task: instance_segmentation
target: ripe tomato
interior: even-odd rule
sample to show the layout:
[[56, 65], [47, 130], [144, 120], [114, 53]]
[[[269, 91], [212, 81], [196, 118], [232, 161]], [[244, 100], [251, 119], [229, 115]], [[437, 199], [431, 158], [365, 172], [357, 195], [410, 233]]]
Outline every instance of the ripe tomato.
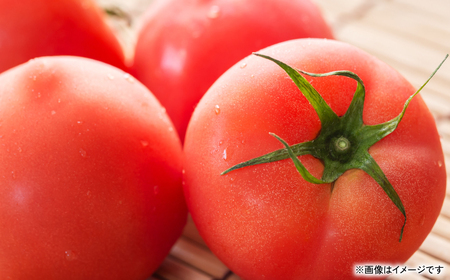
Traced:
[[152, 91], [166, 109], [183, 141], [187, 125], [194, 109], [200, 99], [217, 78], [231, 66], [252, 52], [276, 43], [291, 39], [309, 37], [332, 38], [331, 30], [324, 21], [318, 8], [308, 0], [242, 0], [238, 1], [220, 0], [207, 1], [187, 0], [162, 0], [155, 2], [147, 12], [138, 37], [132, 73]]
[[[368, 152], [384, 173], [403, 203], [407, 218], [401, 243], [399, 239], [406, 218], [383, 189], [367, 172], [351, 168], [333, 182], [326, 184], [312, 184], [302, 178], [289, 158], [246, 167], [221, 175], [222, 172], [235, 165], [280, 149], [285, 152], [283, 145], [268, 133], [274, 133], [291, 145], [315, 139], [335, 124], [323, 128], [317, 113], [285, 72], [273, 62], [257, 56], [249, 56], [228, 70], [208, 91], [195, 110], [187, 131], [184, 149], [185, 155], [184, 191], [189, 210], [200, 233], [211, 250], [236, 273], [245, 279], [353, 279], [356, 264], [397, 264], [406, 261], [418, 248], [430, 231], [438, 216], [445, 196], [446, 175], [443, 154], [434, 119], [419, 95], [412, 100], [396, 130], [369, 148]], [[400, 114], [405, 101], [416, 91], [399, 73], [374, 57], [350, 45], [332, 40], [302, 39], [278, 44], [260, 51], [298, 69], [314, 73], [325, 73], [338, 70], [348, 70], [357, 74], [363, 81], [366, 91], [364, 109], [360, 111], [365, 129], [369, 126], [387, 122]], [[342, 117], [349, 107], [357, 85], [353, 79], [341, 76], [315, 77], [305, 76], [337, 115]], [[299, 157], [304, 166], [318, 179], [325, 173], [327, 163], [308, 154]]]
[[84, 58], [68, 57], [46, 57], [33, 60], [0, 74], [0, 274], [2, 279], [146, 279], [159, 266], [182, 231], [187, 215], [181, 184], [181, 144], [171, 123], [163, 108], [144, 86], [122, 71], [100, 62]]
[[35, 57], [55, 55], [73, 55], [87, 57], [105, 62], [120, 68], [124, 70], [124, 56], [122, 48], [114, 34], [105, 21], [102, 13], [93, 0], [23, 0], [19, 1], [9, 0], [0, 0], [0, 72], [25, 62]]

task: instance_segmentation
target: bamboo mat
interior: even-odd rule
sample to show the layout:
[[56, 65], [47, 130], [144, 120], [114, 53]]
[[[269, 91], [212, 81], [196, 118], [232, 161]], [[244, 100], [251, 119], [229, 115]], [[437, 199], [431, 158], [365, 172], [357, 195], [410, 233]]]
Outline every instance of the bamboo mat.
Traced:
[[[397, 69], [416, 87], [422, 85], [446, 54], [450, 52], [450, 0], [314, 0], [322, 9], [323, 14], [334, 30], [337, 39], [354, 45], [372, 54]], [[239, 280], [240, 278], [234, 274], [210, 252], [198, 234], [190, 218], [183, 235], [174, 246], [170, 254], [153, 276], [147, 280]], [[447, 195], [439, 218], [431, 233], [416, 253], [406, 262], [405, 266], [416, 269], [424, 265], [443, 266], [444, 270], [440, 274], [419, 273], [419, 271], [391, 275], [388, 280], [405, 279], [450, 279], [450, 188], [447, 188]], [[447, 61], [421, 94], [435, 117], [440, 134], [445, 155], [447, 175], [450, 169], [450, 61]], [[96, 0], [104, 7], [118, 6], [130, 14], [133, 20], [131, 27], [121, 20], [111, 20], [112, 25], [116, 28], [127, 51], [127, 55], [131, 55], [140, 16], [152, 0]]]

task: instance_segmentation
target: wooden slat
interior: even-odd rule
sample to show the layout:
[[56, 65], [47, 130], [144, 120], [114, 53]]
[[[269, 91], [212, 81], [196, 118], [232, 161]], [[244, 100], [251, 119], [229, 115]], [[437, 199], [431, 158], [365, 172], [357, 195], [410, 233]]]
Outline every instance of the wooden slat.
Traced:
[[445, 21], [449, 19], [450, 6], [450, 2], [445, 0], [430, 0], [424, 1], [416, 0], [410, 1], [412, 0], [394, 0], [397, 2], [404, 4], [405, 9], [407, 7], [413, 8], [418, 12], [416, 13], [421, 13], [426, 14], [426, 18], [429, 20], [441, 20]]
[[234, 274], [230, 274], [225, 280], [241, 280], [241, 279], [238, 275]]
[[[362, 22], [357, 25], [348, 26], [339, 33], [339, 38], [363, 49], [376, 56], [401, 72], [416, 87], [421, 86], [445, 56], [447, 52], [428, 48], [426, 45], [418, 44], [409, 37], [403, 37], [391, 32], [388, 32], [376, 26]], [[432, 89], [438, 84], [438, 91], [450, 84], [448, 76], [449, 72], [443, 69], [450, 69], [446, 63], [433, 79], [428, 88]], [[410, 72], [415, 73], [420, 73], [422, 79], [408, 77]], [[402, 71], [402, 69], [409, 69], [409, 71]]]
[[448, 137], [443, 137], [441, 142], [444, 154], [447, 156], [450, 156], [450, 141], [448, 141]]
[[[416, 86], [421, 85], [438, 64], [450, 50], [449, 42], [444, 39], [450, 40], [450, 17], [444, 22], [432, 18], [424, 19], [422, 14], [414, 10], [408, 9], [394, 1], [378, 1], [381, 3], [367, 13], [357, 24], [350, 24], [340, 30], [337, 35], [339, 39], [353, 44], [373, 54], [400, 71]], [[444, 91], [448, 100], [448, 89], [450, 85], [450, 66], [446, 64], [433, 80], [433, 84], [426, 87], [439, 92]], [[421, 80], [416, 77], [418, 73], [422, 76]]]
[[450, 243], [450, 218], [446, 217], [443, 215], [442, 214], [436, 222], [432, 230], [432, 232], [439, 236], [446, 239], [446, 241]]
[[183, 263], [176, 259], [170, 256], [165, 259], [162, 265], [158, 269], [153, 277], [157, 278], [161, 278], [165, 280], [214, 280], [214, 278], [194, 268]]
[[446, 239], [433, 233], [430, 233], [420, 248], [421, 251], [446, 263], [450, 263], [450, 242]]
[[438, 121], [437, 124], [438, 130], [441, 136], [441, 137], [445, 137], [447, 143], [449, 141], [446, 139], [450, 139], [450, 119], [448, 120], [442, 121]]
[[450, 198], [448, 195], [444, 200], [443, 206], [441, 211], [441, 215], [446, 216], [444, 217], [450, 218]]
[[416, 42], [426, 46], [431, 49], [438, 49], [444, 51], [448, 51], [449, 46], [442, 38], [450, 38], [450, 29], [447, 27], [450, 22], [450, 18], [448, 17], [443, 18], [435, 17], [430, 18], [429, 15], [418, 9], [418, 8], [401, 1], [389, 1], [377, 6], [369, 13], [364, 18], [364, 22], [370, 23], [372, 25], [377, 26], [388, 32], [394, 33], [400, 36], [408, 37]]
[[191, 241], [185, 237], [181, 237], [178, 241], [173, 248], [171, 252], [171, 255], [184, 262], [216, 278], [221, 279], [226, 276], [229, 270], [215, 255], [208, 250]]
[[355, 17], [361, 17], [364, 10], [366, 10], [366, 0], [335, 0], [333, 1], [314, 1], [320, 8], [323, 15], [332, 28], [338, 29], [340, 25], [344, 24], [343, 21], [347, 21]]

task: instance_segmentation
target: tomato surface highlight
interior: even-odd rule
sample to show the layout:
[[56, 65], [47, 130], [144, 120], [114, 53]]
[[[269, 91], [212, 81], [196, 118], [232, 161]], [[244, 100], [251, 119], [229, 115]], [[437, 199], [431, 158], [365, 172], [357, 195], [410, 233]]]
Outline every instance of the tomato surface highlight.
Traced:
[[[185, 158], [184, 190], [189, 210], [200, 233], [211, 250], [233, 271], [244, 279], [355, 279], [355, 264], [399, 264], [404, 262], [417, 250], [432, 228], [439, 214], [445, 196], [446, 178], [443, 153], [434, 119], [420, 95], [413, 98], [396, 130], [370, 147], [368, 151], [384, 173], [403, 203], [407, 218], [401, 243], [399, 237], [405, 218], [376, 181], [361, 169], [349, 169], [335, 181], [327, 184], [313, 184], [304, 180], [290, 159], [249, 166], [221, 175], [226, 169], [285, 147], [269, 133], [274, 133], [291, 145], [316, 139], [322, 128], [318, 115], [287, 74], [276, 64], [257, 56], [249, 56], [237, 63], [216, 81], [199, 103], [188, 126], [184, 148]], [[395, 70], [376, 58], [351, 45], [333, 40], [300, 39], [277, 44], [258, 52], [310, 73], [327, 73], [332, 71], [347, 70], [357, 74], [365, 84], [365, 100], [362, 116], [365, 125], [374, 125], [384, 123], [398, 116], [407, 100], [416, 90]], [[303, 75], [339, 117], [346, 113], [354, 96], [357, 84], [354, 80], [344, 76], [312, 77]], [[325, 168], [322, 161], [310, 155], [301, 155], [299, 160], [314, 177], [321, 178]]]
[[58, 55], [69, 55], [80, 56], [95, 59], [109, 64], [125, 70], [125, 60], [122, 47], [112, 30], [105, 21], [104, 14], [93, 0], [23, 0], [19, 1], [5, 0], [0, 0], [0, 73], [36, 57]]
[[242, 0], [238, 1], [220, 0], [205, 1], [193, 0], [162, 0], [154, 2], [145, 15], [138, 37], [132, 69], [132, 73], [152, 91], [166, 108], [183, 142], [187, 125], [195, 107], [207, 90], [220, 75], [241, 59], [255, 51], [273, 44], [292, 39], [312, 37], [325, 38], [333, 38], [332, 32], [324, 20], [317, 6], [308, 0]]
[[127, 73], [103, 63], [83, 57], [40, 57], [0, 74], [0, 274], [2, 279], [147, 279], [162, 262], [181, 233], [188, 217], [181, 184], [182, 156], [181, 143], [169, 118], [156, 98], [141, 84]]

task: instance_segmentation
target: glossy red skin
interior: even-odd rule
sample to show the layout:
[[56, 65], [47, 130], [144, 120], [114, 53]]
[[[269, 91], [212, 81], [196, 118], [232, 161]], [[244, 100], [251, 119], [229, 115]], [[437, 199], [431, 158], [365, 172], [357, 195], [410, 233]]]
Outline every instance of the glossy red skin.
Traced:
[[[291, 159], [239, 169], [221, 177], [221, 172], [236, 164], [282, 148], [282, 144], [268, 133], [276, 133], [291, 145], [314, 139], [320, 130], [320, 122], [312, 107], [301, 94], [286, 73], [274, 63], [259, 57], [251, 56], [244, 59], [229, 70], [211, 87], [197, 107], [188, 128], [184, 147], [185, 161], [184, 189], [189, 210], [200, 233], [213, 252], [232, 270], [244, 279], [353, 279], [356, 264], [398, 264], [407, 260], [418, 248], [432, 228], [439, 214], [445, 195], [446, 176], [443, 153], [433, 117], [420, 96], [416, 96], [409, 106], [397, 130], [371, 147], [369, 151], [386, 175], [399, 195], [406, 210], [407, 222], [401, 243], [398, 238], [405, 218], [375, 181], [361, 170], [349, 170], [336, 181], [332, 194], [330, 184], [315, 185], [302, 180]], [[380, 61], [355, 47], [331, 40], [304, 39], [286, 42], [260, 51], [293, 66], [314, 73], [321, 73], [343, 69], [353, 71], [361, 77], [366, 87], [366, 98], [363, 117], [366, 124], [376, 124], [388, 121], [399, 114], [405, 101], [415, 90], [399, 73]], [[336, 113], [341, 116], [347, 111], [357, 83], [345, 77], [307, 78]], [[320, 177], [323, 167], [320, 161], [310, 156], [301, 156], [301, 160], [316, 177]]]
[[213, 82], [231, 66], [254, 51], [290, 39], [311, 37], [332, 38], [332, 32], [325, 22], [318, 8], [308, 0], [241, 0], [237, 1], [221, 0], [160, 0], [153, 3], [146, 15], [138, 36], [132, 73], [152, 91], [166, 108], [183, 142], [189, 120], [196, 105]]
[[0, 75], [0, 155], [0, 274], [3, 279], [147, 279], [161, 263], [181, 233], [188, 216], [181, 185], [182, 154], [181, 144], [167, 115], [155, 97], [140, 83], [120, 70], [93, 60], [69, 57], [47, 57], [33, 60]]
[[72, 55], [86, 57], [98, 60], [120, 68], [125, 69], [123, 50], [111, 28], [106, 24], [103, 12], [99, 8], [93, 0], [0, 0], [0, 72], [23, 63], [35, 57], [57, 55]]

